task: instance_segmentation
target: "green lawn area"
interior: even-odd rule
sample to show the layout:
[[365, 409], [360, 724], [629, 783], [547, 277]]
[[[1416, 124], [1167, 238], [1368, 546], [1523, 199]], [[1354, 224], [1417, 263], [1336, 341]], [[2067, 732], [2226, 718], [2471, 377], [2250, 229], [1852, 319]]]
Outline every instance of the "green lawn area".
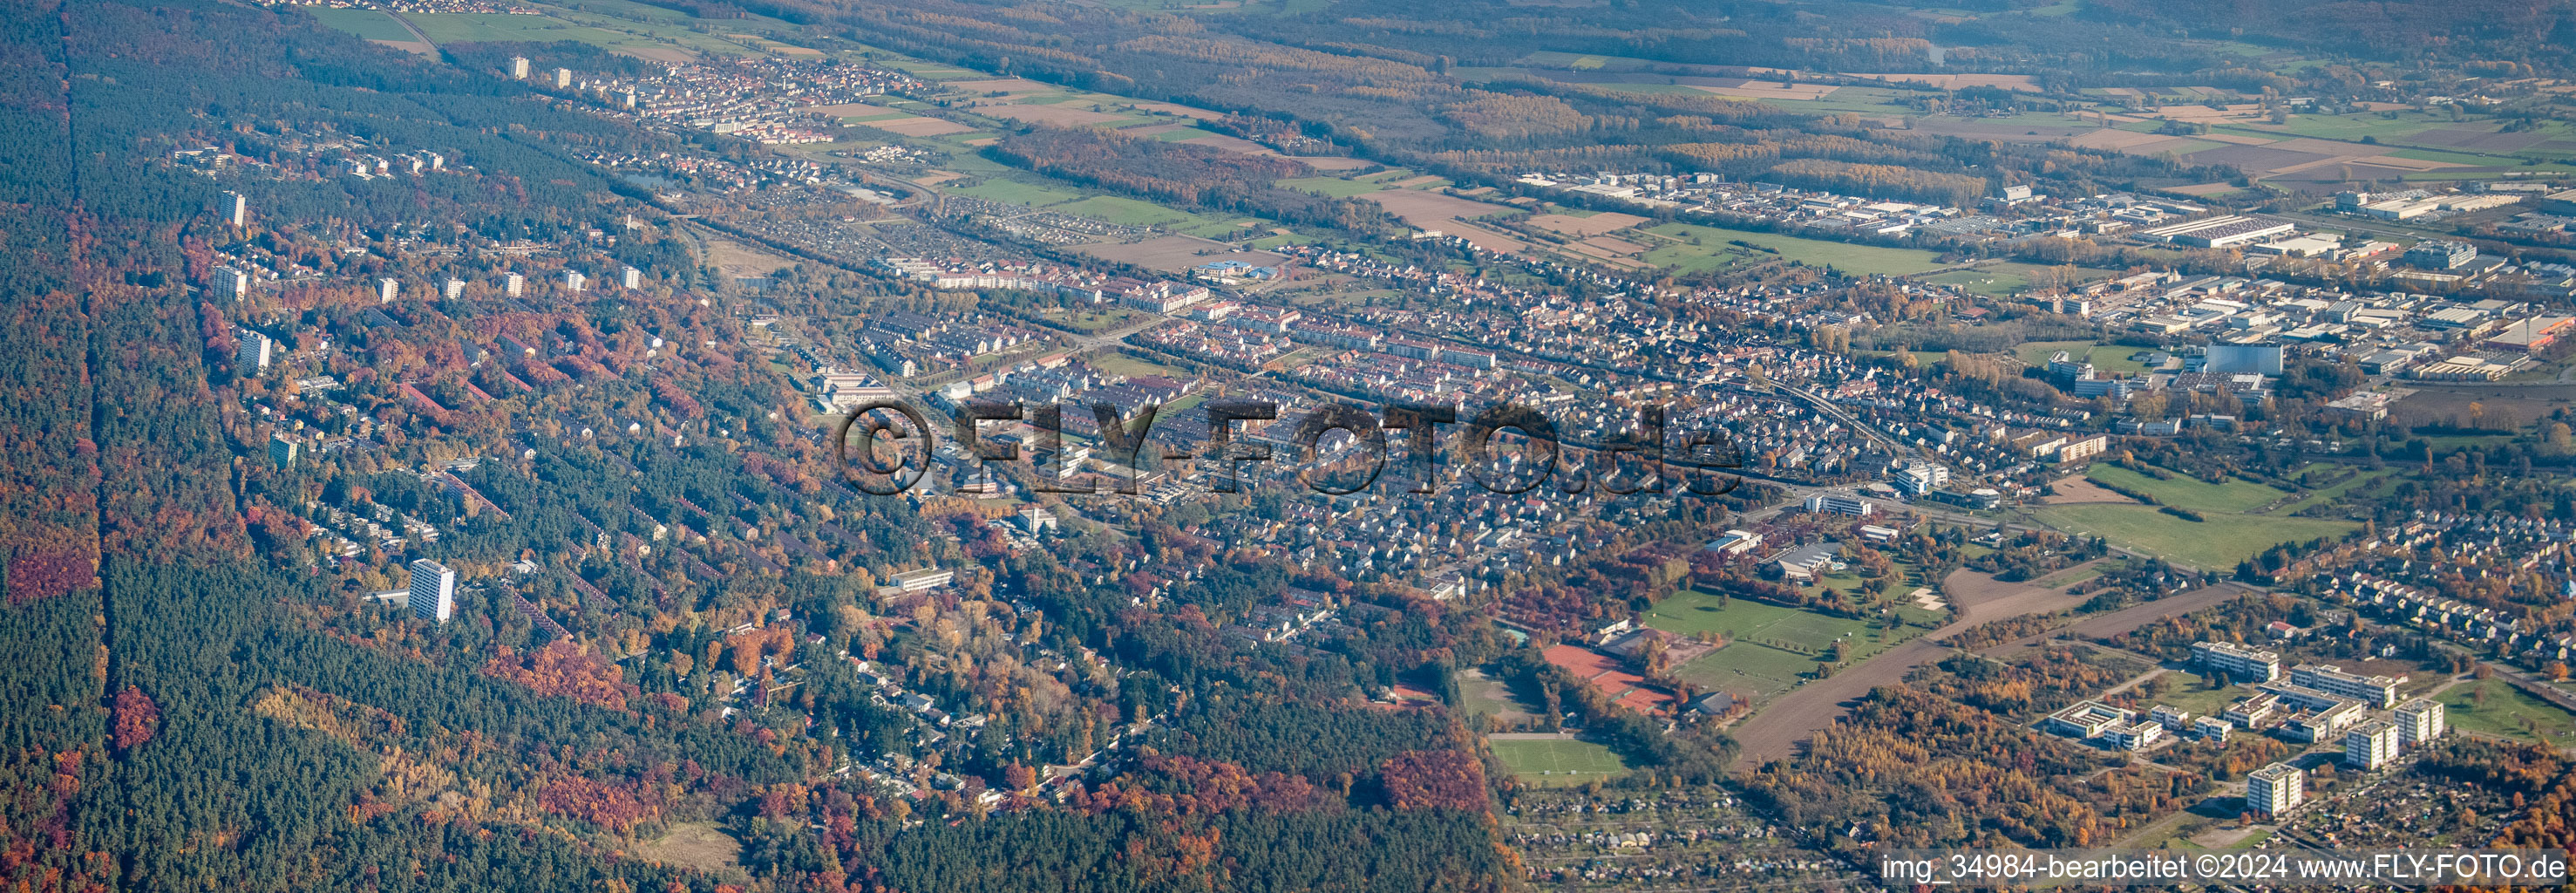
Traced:
[[325, 26], [346, 32], [367, 40], [402, 41], [416, 41], [411, 32], [387, 14], [376, 9], [323, 7], [315, 6], [304, 9]]
[[1188, 377], [1186, 372], [1119, 353], [1109, 352], [1092, 355], [1086, 358], [1086, 362], [1095, 368], [1107, 373], [1129, 376], [1158, 375], [1176, 377]]
[[2011, 296], [2031, 288], [2030, 280], [2021, 275], [2005, 271], [1980, 269], [1947, 272], [1928, 277], [1926, 281], [1935, 284], [1957, 286], [1975, 294], [1997, 297]]
[[[2445, 719], [2449, 726], [2469, 731], [2528, 741], [2564, 742], [2576, 734], [2576, 716], [2526, 693], [2501, 679], [2487, 679], [2456, 686], [2439, 697], [2446, 709]], [[2481, 692], [2485, 703], [2479, 704]]]
[[1591, 781], [1606, 781], [1627, 775], [1632, 769], [1621, 757], [1602, 744], [1578, 740], [1524, 740], [1490, 740], [1489, 744], [1497, 758], [1512, 770], [1513, 776], [1525, 784], [1542, 787], [1576, 786]]
[[1690, 590], [1666, 599], [1641, 619], [1650, 627], [1686, 635], [1706, 631], [1728, 637], [1730, 644], [1675, 669], [1675, 676], [1701, 687], [1759, 699], [1787, 690], [1818, 664], [1816, 653], [1847, 634], [1845, 659], [1854, 661], [1875, 654], [1920, 631], [1912, 628], [1889, 630], [1874, 629], [1866, 622], [1739, 599], [1728, 599], [1722, 604], [1715, 594]]
[[1002, 177], [990, 177], [973, 186], [952, 189], [948, 191], [991, 201], [1039, 207], [1074, 201], [1082, 197], [1077, 193]]
[[[2329, 503], [2357, 490], [2396, 473], [2396, 469], [2385, 468], [2377, 470], [2362, 470], [2339, 482], [2315, 489], [2307, 496], [2274, 510], [2271, 514], [2280, 515], [2291, 515], [2312, 506]], [[2337, 467], [2317, 464], [2308, 467], [2319, 470], [2320, 477], [2324, 474], [2323, 470]]]
[[1761, 700], [1789, 689], [1802, 677], [1819, 666], [1815, 657], [1750, 641], [1737, 641], [1672, 670], [1675, 676], [1703, 690], [1725, 692], [1733, 696], [1755, 700]]
[[1740, 641], [1780, 641], [1810, 650], [1820, 650], [1843, 635], [1863, 632], [1867, 625], [1864, 621], [1836, 617], [1737, 598], [1721, 601], [1716, 595], [1694, 590], [1673, 595], [1643, 617], [1649, 627], [1686, 635], [1706, 630]]
[[1165, 224], [1162, 228], [1176, 233], [1213, 239], [1223, 239], [1240, 230], [1246, 229], [1241, 218], [1221, 218], [1191, 217], [1192, 222], [1180, 224]]
[[2395, 119], [2382, 118], [2378, 113], [2359, 113], [2348, 115], [2293, 114], [2285, 124], [2247, 124], [2245, 128], [2273, 135], [2291, 135], [2337, 140], [2358, 141], [2367, 135], [2383, 141], [2393, 141], [2434, 127], [2435, 123], [2430, 117], [2411, 113], [2402, 113]]
[[[2141, 505], [2061, 505], [2039, 509], [2037, 515], [2051, 525], [2101, 536], [2120, 545], [2206, 569], [2228, 572], [2242, 561], [2274, 545], [2343, 535], [2358, 525], [2341, 521], [2204, 511], [2206, 522], [2194, 522], [2162, 513], [2154, 507]], [[2096, 465], [2095, 474], [2107, 469]]]
[[1166, 404], [1161, 404], [1157, 412], [1159, 418], [1167, 420], [1182, 418], [1196, 411], [1198, 407], [1204, 403], [1208, 396], [1205, 392], [1187, 394]]
[[1092, 217], [1128, 226], [1161, 226], [1196, 221], [1196, 216], [1184, 212], [1138, 200], [1112, 196], [1095, 196], [1055, 207], [1051, 210]]
[[2165, 504], [2201, 512], [2241, 513], [2277, 501], [2288, 494], [2278, 489], [2231, 478], [2220, 484], [2211, 484], [2200, 479], [2178, 474], [2167, 480], [2156, 480], [2129, 469], [2098, 463], [2087, 471], [2088, 476], [2131, 490], [2149, 493]]
[[[2008, 262], [1981, 265], [1973, 269], [1951, 271], [1927, 277], [1928, 282], [1957, 286], [1977, 294], [1998, 297], [2008, 297], [2029, 290], [2045, 280], [2050, 267], [2031, 264]], [[2074, 267], [2074, 277], [2069, 284], [2078, 284], [2117, 275], [2117, 271]]]
[[2100, 576], [2117, 561], [2094, 561], [2077, 567], [2065, 569], [2031, 582], [2033, 586], [2045, 588], [2055, 588], [2064, 587]]
[[1088, 334], [1118, 328], [1141, 320], [1150, 314], [1138, 309], [1114, 306], [1101, 308], [1087, 308], [1041, 314], [1051, 323]]
[[[1722, 269], [1749, 261], [1777, 259], [1796, 261], [1813, 266], [1831, 266], [1846, 273], [1900, 275], [1927, 272], [1940, 266], [1929, 251], [1878, 247], [1689, 224], [1672, 223], [1641, 230], [1669, 240], [1645, 254], [1647, 262], [1685, 272]], [[1749, 250], [1732, 242], [1742, 242], [1768, 251]], [[1700, 244], [1688, 244], [1695, 236]]]
[[2230, 685], [2216, 689], [2210, 688], [2206, 677], [2187, 671], [2169, 670], [2161, 677], [2167, 684], [2164, 693], [2147, 700], [2154, 704], [2173, 706], [2190, 712], [2195, 715], [2215, 715], [2235, 700], [2256, 693], [2248, 686]]
[[2019, 346], [2015, 355], [2029, 365], [2044, 366], [2056, 351], [2067, 351], [2078, 355], [2079, 359], [2089, 361], [2100, 371], [2110, 373], [2142, 374], [2147, 371], [2143, 363], [2130, 359], [2132, 355], [2141, 352], [2142, 348], [2078, 340], [2074, 341], [2055, 341], [2027, 342]]

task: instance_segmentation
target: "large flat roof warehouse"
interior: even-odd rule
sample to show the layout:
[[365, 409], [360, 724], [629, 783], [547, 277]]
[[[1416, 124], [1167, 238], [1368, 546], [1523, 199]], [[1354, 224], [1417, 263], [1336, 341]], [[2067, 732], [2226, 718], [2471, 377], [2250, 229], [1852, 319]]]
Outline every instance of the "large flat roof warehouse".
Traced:
[[2223, 215], [2206, 219], [2159, 227], [2143, 231], [2142, 235], [2174, 243], [2216, 248], [2256, 242], [2295, 231], [2296, 226], [2290, 223], [2246, 217], [2241, 215]]

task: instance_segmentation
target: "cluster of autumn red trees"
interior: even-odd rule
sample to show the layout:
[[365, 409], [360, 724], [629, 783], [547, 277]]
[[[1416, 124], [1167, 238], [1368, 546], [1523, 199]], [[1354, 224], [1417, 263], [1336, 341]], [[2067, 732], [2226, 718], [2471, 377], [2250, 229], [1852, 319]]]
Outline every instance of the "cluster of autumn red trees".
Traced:
[[1183, 756], [1157, 754], [1141, 759], [1132, 773], [1070, 798], [1069, 805], [1095, 813], [1124, 809], [1174, 815], [1195, 815], [1249, 808], [1275, 812], [1312, 810], [1327, 804], [1326, 793], [1301, 776], [1278, 772], [1250, 773], [1234, 763]]
[[1487, 802], [1487, 783], [1481, 762], [1470, 755], [1454, 749], [1408, 751], [1387, 760], [1380, 765], [1380, 783], [1389, 806], [1399, 809], [1443, 808], [1470, 811], [1485, 810]]
[[114, 698], [112, 739], [116, 750], [128, 750], [147, 742], [156, 731], [160, 716], [157, 705], [136, 686], [128, 685]]
[[518, 683], [542, 694], [567, 697], [584, 703], [609, 707], [624, 707], [628, 700], [639, 693], [637, 686], [624, 681], [622, 669], [566, 640], [557, 640], [544, 648], [519, 655], [506, 645], [495, 646], [496, 656], [483, 667], [483, 674]]
[[547, 780], [538, 796], [539, 805], [549, 812], [581, 820], [621, 834], [630, 832], [635, 826], [658, 816], [659, 808], [647, 800], [639, 785], [605, 783], [578, 775]]

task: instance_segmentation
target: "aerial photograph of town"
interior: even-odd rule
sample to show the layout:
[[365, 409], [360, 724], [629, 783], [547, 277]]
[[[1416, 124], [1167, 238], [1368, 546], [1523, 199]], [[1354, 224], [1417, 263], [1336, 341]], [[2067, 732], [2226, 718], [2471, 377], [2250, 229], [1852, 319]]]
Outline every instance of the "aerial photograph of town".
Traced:
[[1934, 890], [2565, 890], [2576, 851], [2576, 0], [0, 0], [0, 893], [527, 891], [611, 893], [1927, 893]]

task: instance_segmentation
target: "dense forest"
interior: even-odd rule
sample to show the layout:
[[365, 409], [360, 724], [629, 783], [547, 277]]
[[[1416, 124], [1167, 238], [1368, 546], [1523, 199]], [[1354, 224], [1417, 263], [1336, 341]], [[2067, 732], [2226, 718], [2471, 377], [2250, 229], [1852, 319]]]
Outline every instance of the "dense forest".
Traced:
[[[8, 6], [0, 163], [0, 286], [7, 308], [0, 549], [8, 672], [0, 675], [0, 779], [0, 881], [22, 889], [995, 889], [1497, 890], [1507, 865], [1489, 822], [1484, 769], [1446, 711], [1324, 707], [1462, 655], [1479, 661], [1497, 647], [1492, 632], [1394, 594], [1299, 578], [1346, 601], [1358, 633], [1295, 656], [1220, 632], [1292, 577], [1276, 562], [1220, 562], [1161, 615], [1133, 607], [1154, 576], [1075, 571], [1216, 548], [1166, 525], [1005, 558], [982, 520], [949, 508], [860, 498], [822, 473], [829, 453], [781, 419], [800, 400], [782, 376], [720, 351], [668, 362], [651, 345], [739, 339], [693, 288], [683, 247], [645, 232], [587, 250], [583, 264], [632, 263], [678, 274], [621, 297], [569, 300], [542, 312], [475, 288], [456, 299], [382, 306], [352, 287], [295, 283], [228, 305], [202, 291], [216, 250], [246, 245], [333, 278], [498, 274], [505, 261], [463, 256], [433, 267], [394, 250], [403, 239], [450, 230], [494, 240], [575, 240], [643, 207], [640, 193], [575, 156], [669, 145], [477, 69], [514, 54], [614, 68], [572, 45], [450, 45], [444, 62], [368, 46], [287, 11], [204, 2]], [[495, 583], [461, 590], [457, 623], [401, 624], [364, 593], [399, 583], [400, 552], [323, 555], [307, 543], [325, 506], [363, 506], [444, 529], [438, 555]], [[1161, 715], [1173, 723], [1133, 765], [1106, 766], [1055, 801], [1028, 796], [1037, 768], [1082, 760], [1125, 725]], [[948, 704], [993, 704], [989, 724], [951, 729], [964, 746], [934, 749], [859, 666]], [[244, 398], [270, 400], [319, 437], [362, 437], [377, 448], [278, 467]], [[334, 383], [324, 394], [234, 362], [241, 326], [273, 331], [284, 349], [340, 345], [314, 362]], [[724, 869], [682, 867], [636, 856], [636, 845], [682, 823], [723, 826], [745, 849]], [[868, 604], [875, 582], [903, 568], [972, 556], [997, 564], [940, 597]], [[330, 177], [315, 145], [445, 155], [445, 177]], [[1259, 187], [1197, 200], [1330, 216], [1359, 210], [1266, 185], [1295, 162], [1231, 177]], [[879, 759], [949, 779], [913, 798], [889, 798], [846, 773]], [[426, 475], [395, 456], [442, 459], [467, 440], [507, 447], [507, 457]], [[1021, 637], [1052, 654], [1098, 654], [1131, 670], [1093, 674], [1022, 659]], [[259, 196], [248, 226], [217, 224], [213, 194], [248, 182]], [[249, 166], [212, 175], [166, 163], [172, 152], [214, 145]], [[1272, 741], [1229, 740], [1245, 710], [1280, 710]], [[1162, 144], [1158, 164], [1227, 164]], [[997, 587], [1045, 608], [1049, 623], [1008, 608]], [[720, 709], [721, 685], [745, 687], [747, 710]], [[544, 345], [497, 358], [477, 345]]]

